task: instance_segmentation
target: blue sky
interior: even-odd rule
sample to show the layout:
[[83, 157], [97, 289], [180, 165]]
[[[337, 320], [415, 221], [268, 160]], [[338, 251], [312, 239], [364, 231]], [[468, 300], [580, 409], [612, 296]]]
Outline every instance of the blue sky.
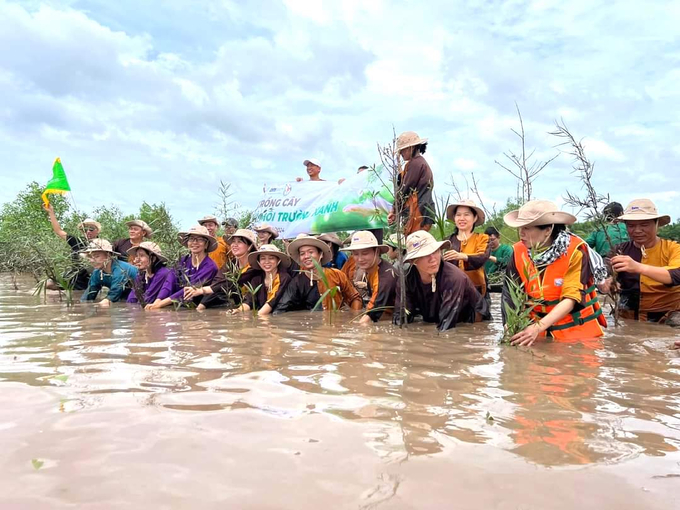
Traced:
[[[87, 211], [100, 204], [117, 204], [125, 213], [137, 210], [142, 201], [165, 202], [183, 227], [216, 208], [219, 180], [230, 181], [244, 207], [256, 205], [264, 183], [279, 183], [303, 174], [302, 160], [313, 157], [322, 161], [322, 178], [335, 179], [353, 173], [358, 166], [378, 162], [376, 143], [389, 141], [392, 131], [414, 130], [431, 141], [427, 153], [439, 196], [452, 192], [449, 182], [474, 172], [487, 205], [515, 195], [514, 179], [495, 164], [507, 150], [519, 150], [511, 128], [517, 126], [515, 101], [522, 111], [529, 144], [540, 160], [555, 155], [557, 140], [547, 134], [556, 119], [563, 119], [576, 136], [583, 137], [587, 153], [596, 163], [596, 187], [624, 204], [637, 196], [652, 198], [663, 212], [680, 218], [680, 37], [680, 2], [504, 1], [389, 2], [377, 1], [180, 1], [149, 2], [111, 1], [0, 2], [0, 152], [4, 165], [0, 202], [11, 200], [29, 181], [47, 182], [54, 157], [62, 157], [78, 206]], [[536, 181], [535, 196], [560, 201], [566, 190], [580, 191], [568, 156], [562, 154]]]

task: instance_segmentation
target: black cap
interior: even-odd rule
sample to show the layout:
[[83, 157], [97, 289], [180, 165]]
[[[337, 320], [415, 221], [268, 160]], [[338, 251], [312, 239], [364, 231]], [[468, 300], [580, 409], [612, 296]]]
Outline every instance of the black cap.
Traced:
[[227, 218], [226, 220], [222, 222], [222, 226], [227, 226], [238, 227], [239, 223], [237, 219], [233, 218]]

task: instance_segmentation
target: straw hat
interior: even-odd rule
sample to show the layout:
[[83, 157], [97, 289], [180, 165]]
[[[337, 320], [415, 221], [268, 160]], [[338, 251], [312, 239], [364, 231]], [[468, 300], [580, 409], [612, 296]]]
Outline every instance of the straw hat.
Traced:
[[208, 222], [212, 222], [218, 225], [220, 224], [219, 220], [213, 215], [205, 215], [204, 217], [198, 220], [197, 221], [199, 225], [204, 225], [204, 223]]
[[311, 236], [298, 236], [295, 240], [290, 243], [287, 250], [289, 255], [294, 261], [300, 265], [299, 249], [304, 246], [312, 246], [318, 248], [322, 253], [322, 258], [319, 264], [323, 265], [332, 261], [332, 255], [330, 247], [322, 240]]
[[256, 248], [258, 243], [257, 235], [252, 230], [246, 229], [237, 229], [231, 237], [232, 240], [237, 237], [244, 240], [254, 248]]
[[[394, 248], [398, 249], [400, 243], [404, 250], [406, 246], [406, 238], [401, 234], [396, 234], [396, 233], [389, 236], [384, 242], [385, 244]], [[398, 242], [401, 240], [401, 243]]]
[[520, 209], [507, 213], [504, 217], [504, 221], [508, 226], [517, 228], [525, 226], [537, 226], [557, 224], [571, 225], [577, 221], [576, 217], [568, 213], [560, 211], [555, 203], [547, 200], [532, 200], [521, 206]]
[[260, 232], [268, 232], [272, 234], [272, 239], [274, 239], [278, 238], [279, 234], [277, 230], [273, 227], [268, 224], [265, 223], [265, 224], [258, 225], [260, 226], [254, 228], [254, 231], [259, 233]]
[[448, 221], [455, 222], [454, 218], [456, 209], [461, 206], [467, 207], [471, 209], [475, 212], [477, 216], [477, 220], [474, 225], [474, 227], [481, 225], [485, 223], [485, 213], [474, 201], [470, 200], [463, 200], [449, 205], [446, 212]]
[[411, 260], [427, 256], [439, 250], [449, 248], [451, 243], [448, 240], [439, 242], [428, 232], [421, 230], [409, 235], [406, 240], [406, 247], [407, 253], [404, 259], [405, 262]]
[[659, 214], [656, 206], [650, 199], [635, 199], [628, 204], [623, 214], [616, 219], [619, 221], [631, 221], [658, 220], [658, 226], [660, 227], [669, 224], [672, 218], [668, 215], [663, 215]]
[[427, 143], [428, 139], [421, 139], [417, 133], [410, 131], [401, 133], [397, 139], [397, 153], [404, 149], [410, 147], [422, 144]]
[[142, 220], [136, 219], [135, 220], [129, 221], [124, 224], [128, 227], [133, 226], [137, 226], [141, 228], [142, 228], [145, 233], [145, 237], [150, 237], [153, 235], [153, 231], [147, 223]]
[[351, 242], [350, 246], [342, 249], [344, 251], [353, 251], [373, 248], [377, 248], [380, 254], [386, 253], [389, 249], [389, 247], [383, 244], [378, 244], [375, 235], [367, 231], [356, 231], [351, 237]]
[[178, 233], [178, 240], [183, 246], [187, 246], [189, 236], [193, 235], [202, 237], [206, 239], [208, 243], [207, 251], [210, 252], [214, 251], [218, 245], [217, 241], [214, 237], [210, 235], [206, 227], [200, 225], [196, 225], [191, 227], [188, 231], [182, 231]]
[[112, 245], [108, 240], [102, 239], [92, 239], [89, 243], [87, 248], [81, 250], [81, 253], [90, 254], [94, 252], [100, 251], [109, 253], [113, 255], [120, 255], [114, 251]]
[[91, 226], [95, 227], [98, 231], [101, 231], [101, 224], [93, 219], [91, 218], [86, 218], [86, 219], [82, 221], [79, 225], [79, 229], [83, 229], [87, 226]]
[[138, 249], [143, 249], [149, 253], [153, 254], [161, 260], [167, 262], [168, 259], [162, 253], [161, 249], [159, 245], [153, 242], [149, 241], [146, 241], [139, 244], [141, 245], [131, 247], [127, 251], [127, 255], [135, 255]]
[[321, 165], [320, 160], [313, 158], [309, 159], [306, 159], [303, 163], [303, 164], [305, 167], [311, 164], [319, 167], [320, 169]]
[[343, 243], [337, 235], [338, 234], [332, 233], [325, 233], [318, 236], [318, 239], [335, 244], [337, 246], [342, 247]]
[[248, 263], [252, 268], [260, 270], [262, 269], [259, 263], [259, 257], [263, 254], [271, 255], [276, 257], [280, 260], [279, 269], [285, 269], [290, 267], [291, 259], [288, 255], [280, 251], [279, 248], [272, 244], [264, 244], [257, 251], [253, 252], [248, 255]]

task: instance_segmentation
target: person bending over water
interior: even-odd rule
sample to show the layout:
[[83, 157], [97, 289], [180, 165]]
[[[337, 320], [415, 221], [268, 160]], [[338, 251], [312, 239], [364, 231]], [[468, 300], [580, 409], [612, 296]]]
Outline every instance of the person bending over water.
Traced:
[[407, 237], [406, 244], [407, 254], [404, 260], [413, 264], [406, 275], [405, 302], [406, 317], [400, 317], [400, 306], [401, 294], [397, 287], [393, 322], [398, 325], [404, 322], [412, 323], [416, 316], [422, 316], [424, 322], [436, 323], [438, 331], [444, 331], [454, 327], [459, 323], [471, 323], [481, 319], [481, 315], [488, 313], [486, 302], [463, 271], [456, 266], [443, 260], [441, 250], [451, 247], [449, 241], [437, 242], [431, 234], [425, 231], [417, 231]]
[[130, 281], [136, 278], [138, 274], [137, 268], [125, 262], [114, 258], [119, 254], [114, 251], [110, 242], [103, 239], [93, 239], [87, 249], [83, 251], [88, 257], [94, 269], [90, 278], [88, 287], [81, 297], [81, 302], [94, 301], [103, 287], [109, 288], [108, 295], [97, 304], [101, 306], [108, 306], [113, 302], [117, 302], [126, 298], [130, 289]]
[[145, 241], [138, 246], [128, 249], [128, 255], [134, 259], [134, 265], [138, 268], [139, 272], [133, 284], [133, 290], [129, 294], [127, 303], [139, 303], [141, 297], [143, 305], [146, 310], [152, 309], [153, 304], [171, 296], [176, 290], [177, 278], [173, 271], [166, 266], [167, 261], [158, 245], [149, 241]]
[[[506, 271], [507, 276], [522, 284], [532, 304], [531, 317], [534, 322], [522, 331], [510, 338], [513, 345], [531, 346], [538, 338], [551, 337], [557, 340], [586, 339], [602, 336], [606, 322], [599, 304], [587, 244], [580, 238], [566, 231], [566, 226], [576, 222], [576, 216], [560, 211], [555, 203], [544, 200], [534, 200], [526, 203], [520, 209], [506, 214], [504, 220], [507, 225], [519, 229], [520, 241], [513, 246], [513, 254]], [[514, 306], [510, 298], [510, 292], [506, 281], [503, 290], [503, 318], [505, 323], [505, 306]]]

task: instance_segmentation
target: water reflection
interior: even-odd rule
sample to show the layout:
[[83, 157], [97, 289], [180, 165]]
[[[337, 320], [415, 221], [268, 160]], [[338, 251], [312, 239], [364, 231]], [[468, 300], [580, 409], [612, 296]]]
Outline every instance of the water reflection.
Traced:
[[384, 459], [397, 460], [444, 451], [452, 439], [458, 442], [493, 445], [544, 466], [579, 465], [618, 461], [640, 455], [661, 456], [680, 448], [680, 365], [678, 355], [666, 349], [675, 334], [672, 330], [648, 325], [630, 324], [601, 340], [541, 345], [528, 350], [497, 345], [500, 324], [466, 326], [439, 336], [431, 326], [415, 325], [405, 333], [386, 325], [367, 330], [350, 323], [352, 315], [294, 314], [257, 321], [249, 317], [227, 317], [214, 309], [203, 313], [163, 311], [152, 314], [124, 305], [105, 310], [80, 305], [70, 309], [56, 303], [36, 306], [39, 301], [28, 294], [15, 294], [4, 280], [0, 290], [0, 382], [18, 382], [32, 386], [54, 386], [63, 396], [58, 411], [71, 414], [104, 406], [117, 394], [132, 394], [138, 406], [189, 412], [223, 412], [246, 409], [289, 420], [320, 413], [340, 420], [366, 424], [365, 444]]

